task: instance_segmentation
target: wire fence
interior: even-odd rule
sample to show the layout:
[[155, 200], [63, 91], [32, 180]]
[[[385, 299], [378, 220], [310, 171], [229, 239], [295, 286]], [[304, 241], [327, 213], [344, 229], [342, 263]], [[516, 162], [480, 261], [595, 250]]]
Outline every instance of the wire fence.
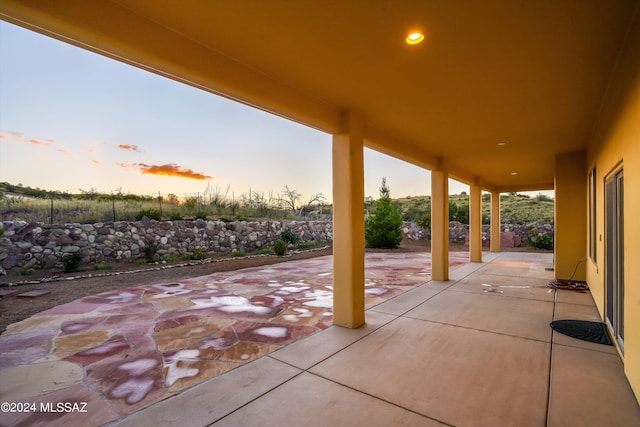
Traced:
[[92, 223], [114, 221], [134, 221], [146, 216], [152, 219], [174, 220], [198, 218], [228, 220], [300, 220], [304, 219], [325, 220], [331, 217], [331, 209], [329, 205], [315, 204], [292, 208], [286, 206], [280, 199], [264, 200], [241, 198], [210, 199], [199, 194], [183, 195], [179, 198], [176, 194], [160, 195], [152, 197], [98, 197], [94, 199], [48, 199], [17, 197], [0, 197], [0, 220], [5, 221], [22, 221], [54, 224], [69, 223]]

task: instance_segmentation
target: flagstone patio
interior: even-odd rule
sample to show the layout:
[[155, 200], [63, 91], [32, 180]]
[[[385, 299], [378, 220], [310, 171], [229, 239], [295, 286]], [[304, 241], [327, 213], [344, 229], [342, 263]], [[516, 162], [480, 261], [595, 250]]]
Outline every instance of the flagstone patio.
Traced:
[[[332, 258], [327, 256], [311, 259], [221, 273], [174, 282], [118, 290], [87, 297], [37, 314], [26, 320], [10, 325], [0, 339], [0, 402], [28, 402], [36, 405], [59, 402], [86, 402], [87, 412], [17, 412], [0, 414], [0, 425], [98, 425], [119, 419], [184, 391], [198, 384], [264, 356], [332, 325]], [[367, 253], [366, 258], [366, 307], [371, 308], [430, 279], [430, 253]], [[452, 252], [449, 259], [452, 267], [468, 262], [468, 253]]]

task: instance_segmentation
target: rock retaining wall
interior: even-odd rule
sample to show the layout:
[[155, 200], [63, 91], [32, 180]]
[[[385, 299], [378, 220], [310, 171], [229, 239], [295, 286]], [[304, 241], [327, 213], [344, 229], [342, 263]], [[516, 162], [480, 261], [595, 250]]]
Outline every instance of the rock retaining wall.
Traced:
[[[247, 222], [229, 222], [197, 220], [189, 221], [155, 221], [145, 218], [136, 222], [109, 222], [90, 224], [66, 224], [50, 225], [32, 222], [1, 222], [4, 236], [0, 240], [0, 271], [15, 272], [28, 269], [49, 269], [62, 267], [62, 260], [65, 255], [80, 252], [84, 264], [124, 261], [131, 262], [145, 257], [145, 248], [154, 244], [156, 258], [166, 255], [178, 257], [196, 250], [211, 252], [231, 252], [235, 250], [251, 251], [272, 247], [285, 228], [290, 228], [305, 242], [332, 243], [332, 221], [285, 222], [281, 221]], [[520, 246], [526, 237], [536, 234], [553, 235], [553, 225], [502, 225], [501, 247]], [[449, 235], [451, 243], [468, 243], [469, 226], [455, 221], [450, 223]], [[415, 240], [430, 240], [430, 232], [411, 222], [404, 222], [403, 228], [404, 237]], [[490, 238], [489, 226], [483, 226], [483, 242], [488, 245]]]
[[48, 225], [39, 223], [3, 222], [4, 236], [0, 240], [0, 266], [6, 271], [18, 272], [25, 269], [42, 269], [61, 268], [64, 255], [81, 252], [83, 264], [104, 262], [125, 261], [131, 262], [145, 257], [145, 248], [154, 245], [156, 258], [166, 255], [178, 257], [197, 250], [211, 252], [251, 251], [272, 247], [286, 227], [292, 229], [300, 238], [301, 242], [315, 241], [323, 243], [332, 241], [332, 222], [287, 222], [275, 221], [253, 222], [229, 222], [197, 220], [189, 221], [155, 221], [144, 218], [136, 222], [109, 222], [90, 224], [68, 224]]

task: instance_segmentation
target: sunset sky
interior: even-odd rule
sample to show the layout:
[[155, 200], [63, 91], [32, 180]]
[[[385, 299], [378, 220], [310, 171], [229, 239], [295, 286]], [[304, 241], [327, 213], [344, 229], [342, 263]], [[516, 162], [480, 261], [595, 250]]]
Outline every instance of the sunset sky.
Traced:
[[[286, 185], [307, 197], [322, 192], [327, 199], [331, 200], [331, 136], [281, 118], [132, 67], [4, 22], [0, 20], [0, 181], [45, 189], [76, 193], [93, 189], [103, 193], [119, 192], [145, 195], [173, 193], [180, 196], [204, 192], [207, 186], [237, 196], [250, 190], [277, 195]], [[369, 150], [365, 150], [365, 195], [377, 198], [382, 176], [386, 177], [393, 197], [429, 194], [430, 176], [428, 171]], [[468, 186], [452, 183], [449, 188], [452, 195], [468, 190]]]

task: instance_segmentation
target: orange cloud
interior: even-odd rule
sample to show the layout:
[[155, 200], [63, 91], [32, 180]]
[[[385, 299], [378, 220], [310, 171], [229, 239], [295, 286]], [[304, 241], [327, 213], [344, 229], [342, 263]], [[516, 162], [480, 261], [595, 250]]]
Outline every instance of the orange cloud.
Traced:
[[119, 163], [118, 165], [124, 168], [136, 168], [143, 174], [149, 174], [167, 176], [173, 176], [192, 179], [201, 180], [212, 179], [212, 177], [201, 173], [195, 172], [192, 170], [181, 167], [175, 164], [153, 165], [149, 165], [141, 163], [125, 164]]
[[87, 143], [86, 146], [87, 151], [91, 154], [95, 154], [96, 152], [96, 148], [94, 148], [95, 146], [100, 145], [106, 145], [106, 142], [102, 141], [91, 141]]
[[56, 151], [60, 152], [62, 154], [67, 156], [74, 157], [75, 155], [75, 153], [73, 153], [67, 150], [61, 149], [57, 149]]
[[25, 141], [33, 144], [38, 145], [48, 146], [50, 143], [50, 142], [38, 140], [36, 139], [30, 139]]
[[136, 145], [124, 144], [119, 144], [118, 147], [119, 149], [126, 150], [130, 151], [141, 152], [140, 148]]
[[53, 139], [42, 140], [33, 138], [24, 138], [22, 133], [14, 131], [7, 131], [8, 135], [0, 135], [0, 139], [6, 139], [11, 140], [15, 142], [26, 143], [43, 146], [49, 146], [57, 141]]
[[90, 162], [96, 165], [100, 166], [104, 166], [104, 163], [103, 163], [98, 160], [94, 159], [90, 159]]

